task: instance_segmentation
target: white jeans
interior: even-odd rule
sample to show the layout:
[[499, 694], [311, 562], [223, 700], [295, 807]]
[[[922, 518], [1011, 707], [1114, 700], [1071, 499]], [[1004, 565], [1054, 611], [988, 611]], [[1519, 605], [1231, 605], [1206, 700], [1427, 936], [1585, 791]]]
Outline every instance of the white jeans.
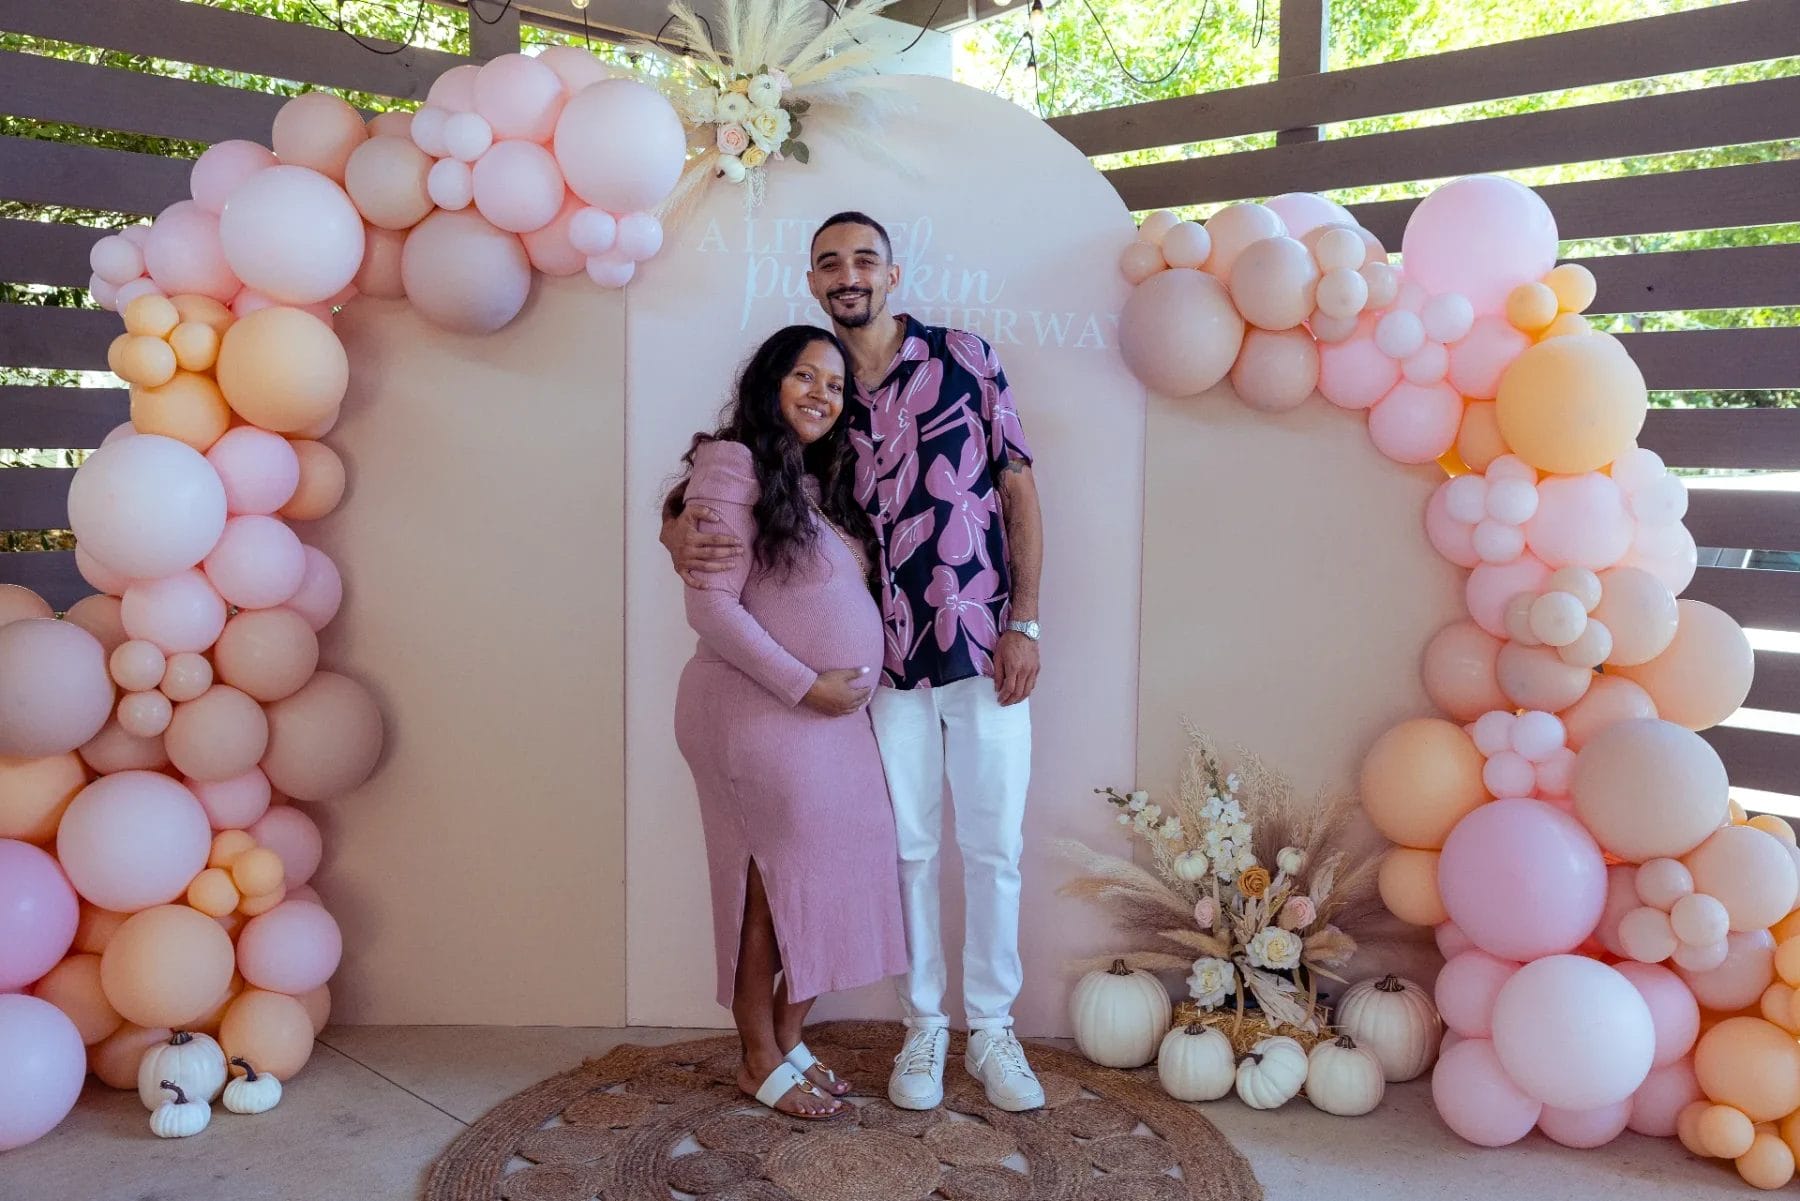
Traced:
[[1002, 708], [992, 679], [977, 677], [942, 687], [902, 690], [880, 686], [871, 701], [871, 711], [893, 803], [897, 828], [903, 908], [909, 951], [909, 970], [900, 987], [906, 1024], [912, 1028], [949, 1026], [944, 1006], [947, 978], [940, 914], [940, 850], [946, 779], [953, 799], [955, 837], [964, 862], [966, 917], [963, 953], [965, 1008], [970, 1030], [1009, 1028], [1011, 1007], [1023, 984], [1018, 942], [1023, 821], [1031, 762], [1031, 728], [1028, 701]]

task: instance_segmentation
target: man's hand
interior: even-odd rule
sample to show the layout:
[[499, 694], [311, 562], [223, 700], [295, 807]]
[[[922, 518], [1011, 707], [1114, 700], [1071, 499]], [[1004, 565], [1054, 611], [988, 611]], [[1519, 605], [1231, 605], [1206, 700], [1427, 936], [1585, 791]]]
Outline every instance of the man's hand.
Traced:
[[865, 668], [827, 670], [819, 674], [817, 681], [801, 701], [805, 706], [827, 717], [846, 716], [855, 713], [866, 705], [871, 695], [871, 685], [867, 682], [871, 669]]
[[1001, 636], [994, 658], [996, 691], [1001, 706], [1010, 706], [1028, 699], [1034, 690], [1040, 667], [1040, 646], [1020, 632], [1008, 631]]
[[659, 539], [669, 552], [676, 572], [691, 587], [704, 590], [706, 575], [726, 573], [733, 570], [745, 549], [741, 540], [729, 532], [706, 532], [705, 526], [719, 527], [724, 523], [716, 512], [700, 504], [688, 504], [682, 513], [665, 521]]

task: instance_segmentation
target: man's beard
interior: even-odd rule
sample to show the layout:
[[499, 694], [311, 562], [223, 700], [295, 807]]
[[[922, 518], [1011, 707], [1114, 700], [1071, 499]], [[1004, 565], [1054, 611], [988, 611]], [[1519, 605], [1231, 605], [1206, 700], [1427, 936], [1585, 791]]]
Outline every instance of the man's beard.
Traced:
[[[872, 323], [877, 315], [877, 306], [872, 293], [858, 291], [831, 295], [831, 316], [836, 323], [847, 328], [863, 328]], [[861, 311], [845, 315], [839, 311], [839, 305], [847, 303], [853, 304], [859, 300], [863, 303]]]

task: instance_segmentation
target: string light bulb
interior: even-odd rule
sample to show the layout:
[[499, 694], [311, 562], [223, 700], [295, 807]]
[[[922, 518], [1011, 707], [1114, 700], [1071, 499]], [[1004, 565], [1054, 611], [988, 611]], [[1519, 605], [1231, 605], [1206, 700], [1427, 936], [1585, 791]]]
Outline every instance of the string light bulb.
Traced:
[[1042, 36], [1047, 25], [1047, 14], [1042, 0], [1032, 0], [1028, 18], [1029, 26], [1034, 38]]
[[1013, 0], [994, 0], [997, 7], [1004, 8], [1009, 7]]
[[589, 7], [591, 0], [570, 0], [571, 5], [576, 11], [585, 10]]
[[1035, 51], [1035, 45], [1030, 51], [1025, 70], [1031, 87], [1035, 90], [1038, 85], [1038, 63]]

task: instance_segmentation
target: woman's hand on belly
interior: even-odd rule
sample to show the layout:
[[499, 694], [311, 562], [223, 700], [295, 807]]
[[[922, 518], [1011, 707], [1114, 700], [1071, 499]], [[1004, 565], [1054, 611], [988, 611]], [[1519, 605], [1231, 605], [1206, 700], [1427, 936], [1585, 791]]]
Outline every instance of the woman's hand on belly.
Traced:
[[820, 673], [817, 680], [803, 699], [803, 704], [817, 713], [830, 717], [846, 716], [861, 710], [868, 702], [873, 689], [872, 673], [869, 667], [828, 670]]

